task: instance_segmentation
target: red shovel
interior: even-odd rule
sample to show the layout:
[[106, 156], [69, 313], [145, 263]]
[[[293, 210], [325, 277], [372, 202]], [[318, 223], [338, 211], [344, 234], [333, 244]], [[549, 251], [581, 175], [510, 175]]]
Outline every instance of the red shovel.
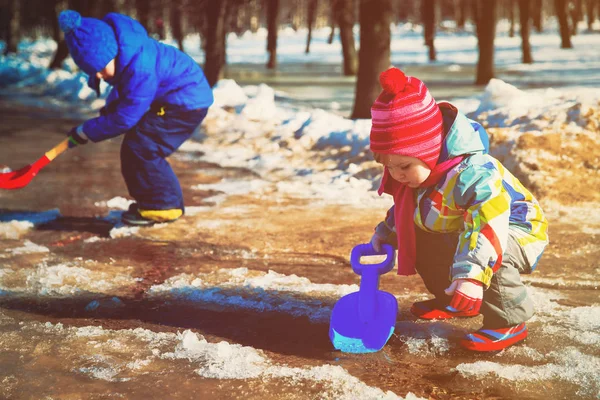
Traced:
[[38, 172], [53, 160], [59, 155], [68, 149], [69, 138], [67, 138], [47, 152], [42, 157], [32, 164], [26, 166], [18, 170], [4, 173], [0, 173], [0, 189], [19, 189], [29, 184], [32, 179], [36, 176]]

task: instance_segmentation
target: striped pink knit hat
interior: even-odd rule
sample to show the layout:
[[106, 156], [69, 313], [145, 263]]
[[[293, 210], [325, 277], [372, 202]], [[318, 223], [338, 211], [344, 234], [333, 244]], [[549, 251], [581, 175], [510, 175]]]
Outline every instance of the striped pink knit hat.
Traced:
[[397, 68], [390, 68], [379, 75], [380, 82], [383, 89], [371, 108], [372, 120], [372, 126], [370, 134], [370, 147], [373, 152], [384, 154], [394, 154], [414, 157], [424, 161], [432, 170], [436, 164], [440, 154], [443, 137], [443, 124], [440, 109], [423, 82], [414, 77], [407, 76]]

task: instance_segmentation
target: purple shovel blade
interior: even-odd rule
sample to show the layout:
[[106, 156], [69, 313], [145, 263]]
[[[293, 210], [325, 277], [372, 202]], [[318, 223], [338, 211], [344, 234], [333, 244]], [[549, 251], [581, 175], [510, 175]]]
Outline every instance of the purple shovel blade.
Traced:
[[379, 276], [391, 270], [394, 265], [394, 249], [390, 246], [385, 247], [386, 260], [379, 264], [361, 264], [359, 259], [363, 256], [377, 255], [370, 244], [356, 246], [353, 250], [351, 256], [351, 263], [354, 271], [361, 275], [360, 291], [342, 297], [335, 305], [331, 315], [329, 336], [335, 348], [345, 352], [356, 353], [365, 353], [379, 351], [387, 342], [394, 331], [398, 308], [397, 300], [392, 294], [378, 290]]

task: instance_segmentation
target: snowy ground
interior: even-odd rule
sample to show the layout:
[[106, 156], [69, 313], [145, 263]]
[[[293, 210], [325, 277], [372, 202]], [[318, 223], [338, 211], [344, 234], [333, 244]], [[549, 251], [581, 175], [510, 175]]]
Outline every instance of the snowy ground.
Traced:
[[[456, 339], [480, 323], [479, 319], [451, 323], [415, 321], [407, 311], [412, 302], [428, 296], [417, 277], [382, 276], [381, 287], [397, 296], [401, 308], [394, 335], [381, 353], [357, 356], [332, 352], [327, 336], [329, 314], [336, 299], [357, 289], [358, 279], [348, 267], [347, 256], [352, 245], [367, 240], [391, 201], [374, 193], [381, 171], [367, 153], [370, 120], [348, 120], [331, 110], [313, 109], [280, 99], [271, 86], [240, 86], [233, 80], [222, 80], [214, 90], [216, 103], [194, 138], [170, 159], [180, 177], [188, 206], [185, 219], [145, 230], [120, 226], [118, 216], [130, 204], [118, 168], [118, 139], [67, 152], [49, 166], [24, 190], [0, 193], [0, 365], [1, 395], [7, 398], [190, 398], [312, 398], [600, 398], [600, 304], [598, 272], [600, 218], [593, 210], [600, 205], [600, 111], [598, 74], [591, 73], [588, 87], [522, 90], [501, 80], [493, 80], [479, 95], [457, 102], [489, 128], [494, 155], [536, 191], [551, 221], [551, 243], [538, 271], [524, 278], [537, 306], [537, 314], [529, 324], [530, 337], [524, 344], [493, 355], [472, 355], [457, 348]], [[102, 106], [85, 87], [85, 76], [66, 71], [44, 72], [52, 42], [41, 41], [23, 46], [27, 58], [0, 59], [0, 73], [3, 125], [0, 129], [0, 163], [16, 168], [34, 159], [59, 140], [77, 119]], [[558, 38], [546, 34], [531, 38], [546, 61], [530, 67], [519, 66], [513, 38], [502, 38], [498, 53], [506, 70], [524, 70], [524, 75], [556, 70]], [[439, 39], [440, 62], [470, 63], [474, 38], [464, 34], [459, 41], [451, 36]], [[230, 39], [229, 61], [262, 62], [262, 35]], [[598, 55], [582, 53], [600, 40], [600, 34], [581, 35], [570, 66], [592, 72]], [[406, 27], [397, 31], [396, 37], [422, 41]], [[293, 46], [284, 46], [283, 61], [296, 62]], [[311, 57], [334, 52], [316, 42]], [[281, 39], [301, 44], [302, 35], [289, 35]]]

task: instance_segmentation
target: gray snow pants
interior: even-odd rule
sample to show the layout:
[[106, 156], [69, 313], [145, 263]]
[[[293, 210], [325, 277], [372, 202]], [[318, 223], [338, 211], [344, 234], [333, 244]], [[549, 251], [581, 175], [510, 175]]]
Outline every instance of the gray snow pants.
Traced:
[[[480, 311], [484, 318], [483, 324], [484, 328], [495, 329], [516, 325], [529, 319], [534, 313], [533, 304], [520, 278], [520, 273], [531, 274], [531, 267], [527, 261], [523, 250], [515, 238], [509, 235], [507, 247], [503, 256], [502, 265], [493, 276], [490, 286], [484, 293], [482, 306]], [[443, 292], [450, 285], [450, 269], [458, 243], [458, 234], [442, 234], [426, 232], [415, 226], [417, 251], [416, 269], [422, 278], [426, 287], [438, 299], [440, 308], [447, 306], [452, 299]]]

